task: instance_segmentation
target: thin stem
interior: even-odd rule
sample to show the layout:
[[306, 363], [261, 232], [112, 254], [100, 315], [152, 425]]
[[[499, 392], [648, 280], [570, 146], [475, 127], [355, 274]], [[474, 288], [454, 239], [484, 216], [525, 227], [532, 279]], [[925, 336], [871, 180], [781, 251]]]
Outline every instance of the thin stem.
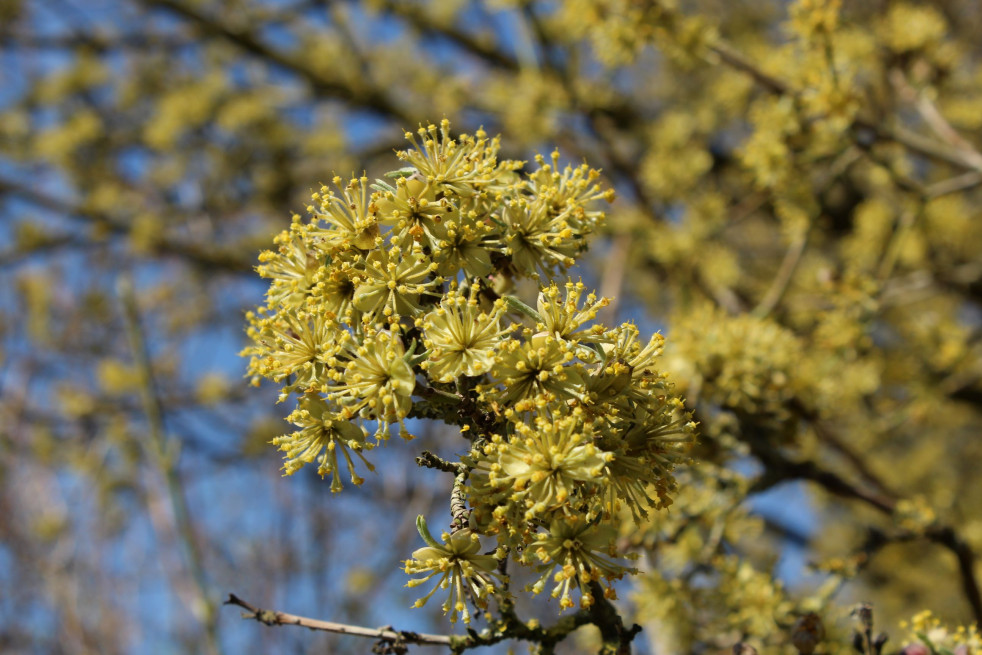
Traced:
[[855, 452], [832, 430], [827, 427], [821, 420], [814, 417], [809, 417], [818, 438], [827, 444], [845, 458], [856, 470], [863, 479], [875, 487], [886, 497], [896, 498], [896, 494], [891, 491], [883, 480], [872, 471], [865, 459]]
[[417, 384], [413, 392], [414, 394], [427, 399], [437, 397], [457, 403], [460, 403], [462, 399], [459, 395], [432, 387]]
[[[891, 518], [895, 517], [899, 501], [895, 498], [861, 488], [833, 472], [822, 469], [813, 462], [793, 462], [764, 442], [753, 440], [748, 442], [754, 455], [760, 459], [768, 472], [764, 477], [770, 477], [772, 482], [776, 480], [804, 479], [815, 482], [834, 495], [860, 500]], [[963, 592], [970, 606], [975, 622], [982, 623], [982, 591], [975, 570], [976, 555], [971, 546], [950, 525], [934, 524], [926, 529], [923, 534], [929, 540], [945, 547], [956, 556]]]
[[631, 243], [631, 238], [624, 233], [615, 237], [611, 243], [611, 252], [607, 258], [607, 262], [602, 275], [600, 287], [600, 295], [610, 299], [609, 305], [600, 311], [600, 322], [616, 323], [618, 304], [622, 292]]
[[599, 599], [594, 606], [564, 617], [552, 626], [529, 625], [517, 618], [511, 599], [500, 598], [501, 618], [490, 628], [479, 632], [471, 631], [466, 635], [458, 636], [430, 634], [395, 630], [390, 627], [370, 628], [310, 618], [279, 611], [261, 609], [231, 593], [224, 604], [243, 607], [242, 618], [255, 620], [268, 626], [293, 625], [313, 630], [364, 637], [394, 644], [411, 644], [449, 647], [452, 653], [460, 653], [473, 648], [492, 645], [508, 639], [516, 639], [540, 644], [540, 652], [552, 652], [552, 648], [579, 627], [591, 623], [597, 625], [616, 645], [614, 650], [603, 649], [604, 653], [623, 655], [630, 653], [630, 643], [641, 628], [636, 625], [626, 629], [610, 602], [604, 597], [601, 590], [593, 592]]
[[517, 72], [520, 68], [519, 62], [509, 56], [493, 43], [487, 42], [452, 25], [448, 25], [427, 15], [425, 9], [413, 3], [395, 2], [390, 0], [380, 4], [384, 10], [406, 21], [415, 31], [429, 35], [437, 35], [450, 41], [463, 50], [483, 60], [490, 65], [509, 72]]
[[792, 242], [770, 286], [758, 305], [751, 314], [762, 319], [767, 316], [777, 307], [788, 288], [804, 252], [807, 244], [811, 226], [809, 224]]
[[459, 463], [454, 463], [440, 457], [429, 451], [423, 450], [420, 455], [416, 457], [416, 462], [419, 466], [439, 470], [450, 473], [458, 474], [466, 470], [466, 465]]
[[955, 193], [969, 190], [982, 184], [982, 173], [971, 171], [930, 185], [926, 187], [925, 191], [928, 197], [932, 199]]
[[936, 105], [923, 93], [916, 90], [910, 85], [902, 71], [894, 68], [889, 75], [890, 80], [906, 101], [914, 105], [922, 118], [935, 134], [962, 154], [966, 161], [971, 164], [977, 170], [982, 171], [982, 155], [975, 149], [973, 145], [958, 133], [944, 117]]
[[406, 126], [413, 123], [412, 117], [396, 104], [380, 89], [369, 87], [356, 89], [347, 85], [325, 77], [309, 65], [309, 61], [300, 56], [282, 51], [265, 42], [252, 32], [232, 26], [200, 10], [196, 5], [178, 0], [144, 0], [145, 5], [165, 9], [191, 22], [207, 34], [226, 40], [240, 49], [281, 69], [293, 73], [309, 83], [313, 91], [322, 97], [338, 98], [351, 104], [397, 120]]
[[[132, 226], [129, 222], [106, 213], [101, 213], [69, 200], [51, 195], [13, 179], [0, 176], [0, 195], [11, 194], [37, 207], [63, 215], [67, 218], [84, 221], [117, 235], [128, 235]], [[251, 272], [253, 268], [251, 257], [243, 257], [241, 253], [202, 246], [165, 237], [156, 243], [156, 250], [162, 254], [180, 257], [204, 268], [221, 270], [233, 273], [242, 273]]]
[[242, 618], [256, 620], [268, 626], [287, 625], [295, 625], [314, 630], [364, 637], [395, 643], [443, 646], [451, 646], [453, 642], [452, 636], [399, 631], [387, 628], [369, 628], [320, 620], [273, 610], [263, 610], [241, 599], [234, 594], [230, 594], [224, 604], [242, 607], [247, 611], [242, 613]]
[[[874, 140], [899, 143], [909, 150], [927, 158], [937, 160], [965, 170], [982, 172], [981, 163], [970, 153], [952, 148], [944, 144], [910, 131], [900, 126], [890, 127], [880, 121], [857, 115], [853, 122], [854, 126], [868, 132]], [[796, 96], [797, 93], [790, 84], [765, 72], [749, 59], [721, 39], [708, 45], [708, 49], [717, 56], [719, 61], [750, 76], [761, 86], [771, 92], [779, 95]]]
[[164, 410], [156, 387], [150, 358], [140, 320], [138, 307], [132, 281], [126, 275], [118, 280], [117, 289], [122, 305], [126, 332], [139, 378], [140, 392], [149, 428], [149, 457], [164, 479], [173, 515], [175, 531], [183, 548], [197, 596], [197, 607], [191, 608], [203, 623], [206, 651], [216, 655], [220, 652], [217, 636], [217, 611], [211, 600], [204, 570], [196, 541], [190, 513], [177, 467], [176, 449], [166, 437], [164, 427]]
[[923, 202], [920, 202], [916, 211], [908, 210], [903, 213], [889, 242], [885, 253], [878, 269], [877, 277], [882, 282], [890, 278], [895, 268], [906, 241], [924, 207]]
[[450, 499], [450, 512], [452, 517], [451, 528], [451, 533], [455, 533], [465, 528], [469, 525], [469, 519], [470, 513], [467, 507], [466, 496], [464, 489], [469, 471], [464, 467], [456, 476], [453, 483]]

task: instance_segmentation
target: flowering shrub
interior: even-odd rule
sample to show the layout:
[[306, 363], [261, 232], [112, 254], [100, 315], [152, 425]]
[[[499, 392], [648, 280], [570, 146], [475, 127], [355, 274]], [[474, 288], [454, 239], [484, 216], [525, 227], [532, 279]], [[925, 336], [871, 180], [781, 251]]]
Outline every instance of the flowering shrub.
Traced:
[[[609, 328], [594, 321], [607, 302], [564, 276], [605, 216], [594, 205], [613, 196], [598, 183], [599, 172], [585, 165], [560, 168], [558, 151], [526, 175], [523, 162], [498, 160], [499, 141], [481, 132], [453, 138], [447, 120], [406, 135], [413, 146], [398, 155], [408, 165], [373, 183], [363, 176], [315, 192], [307, 221], [295, 215], [291, 227], [276, 238], [277, 249], [262, 253], [259, 273], [271, 281], [264, 306], [249, 315], [250, 374], [282, 384], [281, 401], [295, 396], [298, 408], [287, 419], [299, 429], [272, 441], [285, 455], [284, 471], [290, 475], [309, 463], [340, 492], [344, 476], [357, 485], [365, 481], [357, 470], [373, 470], [369, 451], [387, 441], [393, 425], [405, 440], [411, 440], [412, 418], [439, 420], [456, 427], [469, 445], [456, 463], [425, 453], [420, 462], [457, 473], [451, 494], [454, 522], [435, 540], [421, 516], [417, 525], [425, 544], [404, 565], [413, 586], [435, 580], [436, 586], [416, 603], [419, 607], [439, 590], [449, 591], [443, 610], [469, 623], [468, 601], [484, 609], [490, 596], [509, 602], [508, 561], [534, 570], [539, 578], [527, 588], [535, 594], [548, 588], [562, 608], [594, 606], [597, 592], [615, 598], [611, 582], [633, 572], [616, 537], [622, 508], [640, 522], [652, 510], [670, 505], [676, 484], [672, 472], [692, 441], [695, 426], [657, 362], [664, 342], [658, 333], [645, 340], [632, 323]], [[534, 308], [510, 293], [519, 278], [536, 278], [541, 286]]]

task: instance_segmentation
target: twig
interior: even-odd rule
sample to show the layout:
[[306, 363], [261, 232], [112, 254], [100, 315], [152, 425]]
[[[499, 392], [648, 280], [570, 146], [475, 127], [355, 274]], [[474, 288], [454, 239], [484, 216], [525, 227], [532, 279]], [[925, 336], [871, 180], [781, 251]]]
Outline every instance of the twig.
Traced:
[[[794, 462], [762, 442], [752, 439], [749, 443], [752, 451], [766, 467], [768, 481], [795, 479], [805, 479], [815, 482], [834, 495], [860, 500], [890, 517], [894, 518], [899, 500], [863, 489], [851, 483], [835, 473], [822, 469], [813, 462]], [[982, 624], [982, 591], [975, 572], [976, 555], [971, 547], [950, 525], [936, 524], [924, 530], [924, 536], [931, 541], [944, 546], [955, 555], [958, 562], [963, 592], [972, 610], [974, 620]]]
[[859, 487], [849, 482], [837, 474], [818, 467], [813, 461], [797, 462], [786, 459], [782, 456], [771, 457], [769, 463], [765, 462], [769, 472], [774, 474], [775, 478], [769, 482], [797, 479], [803, 479], [815, 482], [831, 493], [841, 497], [861, 500], [886, 515], [892, 516], [896, 508], [896, 501], [877, 493]]
[[932, 199], [951, 194], [969, 190], [982, 184], [982, 173], [971, 171], [930, 185], [926, 187], [925, 191], [928, 197]]
[[131, 33], [110, 35], [96, 34], [70, 34], [48, 35], [12, 32], [4, 30], [0, 32], [0, 40], [8, 48], [47, 50], [75, 50], [82, 47], [91, 49], [101, 54], [108, 52], [113, 48], [130, 49], [140, 51], [158, 49], [176, 50], [185, 47], [194, 42], [185, 37], [178, 37], [150, 32], [144, 33]]
[[419, 384], [417, 384], [413, 391], [414, 394], [426, 399], [440, 398], [452, 402], [459, 403], [463, 400], [458, 394]]
[[889, 488], [879, 475], [873, 472], [866, 461], [858, 453], [851, 449], [839, 435], [814, 411], [795, 399], [792, 403], [793, 410], [802, 418], [810, 424], [819, 439], [841, 455], [856, 471], [864, 480], [873, 486], [885, 497], [896, 500], [898, 495]]
[[[75, 204], [71, 201], [47, 194], [8, 178], [0, 178], [0, 197], [4, 194], [14, 195], [33, 205], [63, 215], [67, 218], [82, 219], [100, 228], [104, 228], [115, 234], [127, 235], [132, 226], [127, 222], [106, 214]], [[235, 273], [251, 272], [254, 264], [251, 259], [232, 252], [182, 242], [174, 239], [163, 238], [153, 245], [159, 253], [180, 257], [203, 267], [222, 270]]]
[[944, 546], [955, 555], [958, 562], [963, 591], [972, 609], [974, 622], [982, 625], [982, 590], [976, 577], [975, 568], [976, 556], [970, 545], [950, 526], [935, 526], [928, 529], [925, 534], [932, 541]]
[[754, 192], [743, 199], [729, 210], [729, 215], [726, 221], [720, 225], [720, 230], [735, 226], [752, 215], [762, 207], [768, 200], [768, 194], [761, 192]]
[[416, 463], [420, 466], [439, 470], [450, 473], [458, 474], [467, 468], [463, 463], [454, 463], [440, 457], [429, 451], [424, 450], [415, 459]]
[[629, 655], [631, 651], [631, 644], [635, 636], [642, 631], [642, 627], [636, 623], [629, 628], [625, 626], [621, 617], [611, 602], [605, 597], [603, 587], [596, 581], [590, 581], [589, 586], [591, 594], [596, 602], [588, 610], [591, 618], [591, 622], [599, 628], [603, 644], [599, 655]]
[[404, 20], [418, 32], [438, 35], [450, 41], [462, 49], [484, 60], [489, 64], [506, 71], [517, 72], [520, 68], [519, 62], [510, 57], [499, 47], [483, 42], [473, 35], [467, 33], [451, 25], [440, 23], [427, 16], [424, 9], [412, 3], [387, 1], [382, 5], [385, 10]]
[[600, 296], [611, 299], [609, 305], [601, 310], [599, 320], [603, 322], [616, 323], [618, 305], [622, 291], [630, 247], [631, 239], [629, 235], [622, 234], [615, 237], [611, 244], [611, 251], [607, 259], [607, 264], [604, 268], [600, 285]]
[[371, 638], [394, 643], [407, 643], [420, 645], [451, 646], [454, 642], [454, 638], [450, 636], [401, 631], [385, 628], [369, 628], [309, 618], [274, 610], [263, 610], [241, 599], [234, 594], [230, 594], [224, 604], [238, 606], [248, 611], [242, 613], [242, 618], [255, 620], [268, 626], [293, 625], [320, 631]]
[[230, 26], [200, 10], [192, 4], [174, 0], [143, 0], [146, 5], [163, 8], [190, 21], [207, 33], [224, 39], [250, 54], [266, 61], [281, 69], [295, 74], [307, 81], [315, 92], [322, 97], [333, 97], [400, 121], [405, 126], [413, 123], [412, 117], [394, 103], [380, 90], [376, 88], [354, 89], [345, 84], [328, 79], [309, 66], [303, 58], [280, 51], [264, 42], [253, 33]]
[[916, 211], [908, 210], [902, 213], [884, 254], [877, 271], [877, 279], [884, 282], [890, 278], [900, 257], [903, 246], [919, 216], [923, 213], [924, 205], [923, 201], [918, 203]]
[[190, 609], [202, 622], [205, 634], [205, 647], [208, 653], [220, 653], [217, 636], [217, 613], [212, 602], [194, 532], [191, 516], [178, 471], [175, 454], [176, 450], [169, 443], [164, 431], [164, 411], [156, 387], [149, 353], [144, 337], [132, 282], [126, 275], [119, 279], [117, 287], [122, 306], [126, 331], [139, 379], [140, 391], [149, 429], [149, 451], [152, 461], [164, 479], [174, 519], [174, 527], [186, 556], [187, 562], [196, 590], [198, 607]]
[[693, 280], [697, 287], [709, 296], [718, 305], [732, 315], [738, 315], [744, 313], [746, 309], [744, 302], [733, 290], [725, 286], [715, 284], [706, 278], [699, 269], [693, 270]]
[[[570, 71], [569, 67], [557, 62], [557, 57], [547, 56], [559, 47], [556, 41], [551, 38], [545, 25], [538, 18], [530, 5], [526, 5], [520, 14], [529, 27], [529, 31], [535, 40], [534, 44], [541, 56], [544, 71], [554, 76], [561, 85], [569, 100], [571, 108], [580, 112], [591, 130], [598, 137], [602, 155], [610, 165], [610, 169], [622, 179], [630, 188], [642, 210], [655, 223], [663, 223], [663, 218], [655, 211], [656, 203], [645, 187], [639, 175], [637, 162], [623, 155], [618, 149], [617, 120], [603, 109], [594, 105], [580, 93], [575, 82], [576, 72]], [[561, 59], [571, 65], [576, 61], [571, 52], [566, 51]]]
[[793, 88], [784, 81], [765, 72], [745, 56], [721, 39], [709, 44], [709, 50], [717, 55], [720, 61], [733, 68], [749, 75], [760, 85], [769, 91], [781, 95], [793, 95]]
[[751, 313], [755, 316], [762, 319], [771, 313], [781, 300], [790, 284], [807, 244], [811, 227], [810, 223], [792, 242], [770, 286], [758, 305]]
[[893, 498], [897, 495], [890, 490], [882, 479], [872, 471], [866, 461], [844, 443], [833, 431], [828, 429], [819, 421], [815, 419], [813, 426], [819, 439], [825, 442], [841, 455], [854, 467], [861, 477], [879, 490], [884, 496]]
[[97, 244], [79, 240], [72, 236], [56, 235], [45, 236], [42, 242], [29, 246], [18, 247], [15, 245], [0, 252], [0, 270], [15, 267], [23, 263], [54, 254], [59, 254], [64, 250], [75, 248], [82, 249], [93, 247]]
[[[812, 462], [792, 462], [764, 444], [751, 442], [751, 448], [769, 471], [764, 477], [784, 479], [799, 478], [814, 481], [833, 494], [849, 498], [859, 499], [887, 515], [894, 516], [897, 504], [896, 500], [857, 487], [836, 474], [822, 469]], [[931, 139], [909, 131], [901, 126], [890, 127], [866, 117], [858, 116], [853, 122], [854, 127], [866, 131], [873, 140], [898, 143], [912, 152], [977, 174], [982, 173], [982, 161], [974, 150], [955, 149]], [[926, 537], [945, 546], [957, 556], [964, 593], [972, 608], [975, 621], [982, 624], [982, 594], [974, 569], [975, 555], [970, 546], [949, 526], [935, 526], [926, 531]], [[786, 82], [765, 72], [750, 60], [720, 39], [707, 47], [726, 65], [746, 73], [768, 91], [781, 95], [796, 96], [797, 92]], [[942, 183], [946, 185], [933, 189], [934, 193], [946, 193], [962, 184], [969, 188], [979, 183], [975, 178], [964, 177]], [[931, 189], [915, 183], [911, 189], [924, 200], [932, 196]], [[881, 279], [891, 272], [893, 261], [881, 263]], [[917, 217], [912, 213], [902, 221], [901, 228], [908, 227]], [[857, 145], [863, 146], [860, 134], [856, 134]]]
[[527, 624], [517, 619], [511, 599], [501, 599], [502, 618], [493, 628], [458, 636], [429, 634], [394, 630], [388, 627], [375, 629], [309, 618], [274, 610], [263, 610], [241, 599], [234, 594], [230, 594], [224, 604], [243, 607], [242, 618], [255, 620], [268, 626], [293, 625], [313, 630], [364, 637], [394, 644], [411, 644], [449, 647], [454, 654], [482, 646], [493, 645], [507, 639], [516, 639], [541, 644], [543, 653], [552, 652], [551, 648], [579, 627], [591, 623], [599, 627], [605, 643], [602, 652], [606, 655], [626, 655], [630, 653], [630, 643], [642, 629], [636, 625], [626, 628], [610, 601], [605, 598], [599, 584], [593, 582], [590, 589], [597, 601], [590, 609], [582, 609], [561, 619], [551, 627]]
[[875, 121], [858, 117], [853, 121], [856, 126], [869, 131], [877, 139], [883, 141], [891, 141], [904, 146], [908, 149], [930, 159], [935, 159], [966, 170], [978, 170], [975, 166], [964, 158], [960, 152], [951, 149], [929, 138], [910, 131], [900, 126], [891, 127], [879, 124]]
[[[898, 143], [911, 151], [928, 158], [938, 160], [966, 170], [982, 172], [982, 164], [971, 155], [960, 149], [956, 150], [934, 140], [907, 130], [901, 126], [889, 127], [880, 121], [857, 115], [852, 122], [854, 126], [868, 132], [874, 140]], [[765, 72], [749, 59], [721, 39], [708, 45], [708, 49], [718, 57], [719, 61], [750, 76], [761, 86], [772, 93], [789, 96], [797, 96], [797, 93], [790, 84]]]
[[464, 467], [455, 477], [452, 487], [450, 499], [450, 511], [452, 519], [451, 526], [451, 533], [455, 533], [466, 528], [469, 524], [470, 513], [467, 507], [465, 486], [469, 471]]
[[973, 145], [958, 133], [944, 117], [935, 104], [928, 99], [924, 94], [917, 91], [909, 84], [902, 71], [895, 69], [890, 72], [889, 79], [900, 92], [902, 97], [917, 108], [918, 112], [935, 134], [957, 150], [962, 153], [967, 162], [971, 163], [976, 170], [982, 170], [982, 156]]

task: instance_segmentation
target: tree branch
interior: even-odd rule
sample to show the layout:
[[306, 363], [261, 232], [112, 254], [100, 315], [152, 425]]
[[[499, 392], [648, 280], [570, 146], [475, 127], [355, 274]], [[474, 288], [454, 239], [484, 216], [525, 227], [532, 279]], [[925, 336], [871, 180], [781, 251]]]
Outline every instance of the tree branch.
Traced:
[[982, 623], [982, 592], [975, 571], [976, 555], [971, 547], [951, 526], [941, 525], [928, 528], [925, 534], [928, 539], [945, 547], [954, 554], [957, 559], [963, 592], [972, 608], [974, 622], [978, 625]]
[[452, 26], [439, 23], [427, 16], [423, 8], [411, 2], [398, 2], [388, 1], [382, 5], [385, 10], [393, 15], [403, 19], [417, 32], [436, 35], [445, 38], [460, 48], [482, 59], [487, 63], [495, 67], [506, 71], [517, 72], [520, 68], [519, 62], [505, 54], [500, 48], [484, 43], [474, 36]]
[[273, 48], [248, 31], [234, 28], [179, 0], [144, 0], [146, 5], [165, 9], [190, 21], [206, 33], [223, 39], [245, 51], [282, 69], [293, 73], [305, 80], [318, 95], [340, 99], [400, 121], [404, 125], [410, 125], [413, 121], [403, 109], [395, 104], [377, 88], [354, 89], [342, 83], [327, 79], [304, 63], [300, 58]]
[[466, 471], [466, 466], [462, 463], [454, 463], [440, 457], [429, 451], [424, 450], [415, 460], [419, 466], [456, 474]]
[[196, 606], [191, 610], [202, 622], [204, 630], [204, 644], [206, 652], [216, 655], [221, 652], [217, 635], [217, 613], [211, 599], [191, 516], [178, 470], [175, 452], [164, 431], [164, 411], [154, 377], [149, 353], [144, 335], [132, 281], [127, 276], [119, 279], [118, 288], [126, 331], [138, 375], [141, 396], [149, 428], [149, 452], [152, 461], [164, 480], [173, 516], [174, 528], [184, 552], [196, 594]]
[[[829, 492], [840, 497], [860, 500], [893, 519], [900, 500], [866, 490], [851, 483], [835, 473], [821, 468], [812, 461], [793, 462], [775, 449], [757, 440], [750, 440], [749, 444], [754, 455], [758, 457], [765, 466], [767, 472], [763, 477], [769, 482], [794, 479], [804, 479], [817, 483]], [[982, 591], [975, 570], [976, 555], [971, 547], [950, 525], [934, 524], [924, 530], [924, 537], [947, 548], [957, 559], [963, 592], [970, 606], [975, 622], [982, 623]]]
[[[982, 165], [969, 153], [951, 148], [946, 145], [908, 130], [899, 125], [891, 127], [877, 120], [857, 115], [852, 122], [854, 126], [868, 132], [875, 140], [899, 143], [909, 150], [927, 158], [937, 160], [965, 170], [982, 172]], [[765, 72], [749, 59], [721, 39], [708, 45], [709, 50], [715, 54], [721, 62], [752, 77], [758, 84], [770, 92], [780, 95], [796, 96], [797, 92], [790, 84]]]
[[443, 646], [451, 646], [456, 638], [451, 636], [399, 631], [388, 628], [369, 628], [309, 618], [274, 610], [263, 610], [241, 599], [234, 594], [230, 594], [224, 604], [238, 606], [248, 611], [242, 613], [242, 618], [255, 620], [268, 626], [293, 625], [307, 628], [313, 630], [371, 638], [391, 643]]
[[944, 117], [935, 104], [923, 94], [915, 90], [906, 79], [902, 71], [894, 68], [889, 75], [890, 80], [905, 100], [915, 106], [922, 118], [934, 132], [940, 138], [954, 148], [957, 152], [961, 153], [966, 162], [972, 165], [975, 170], [982, 171], [982, 156], [973, 145], [958, 133]]
[[[107, 229], [114, 234], [127, 235], [132, 227], [124, 220], [77, 205], [70, 201], [49, 195], [10, 179], [0, 178], [0, 197], [5, 194], [16, 196], [38, 207], [72, 218], [82, 219], [95, 225]], [[251, 272], [254, 266], [253, 262], [240, 254], [183, 242], [165, 237], [155, 242], [154, 247], [158, 252], [186, 259], [205, 268], [224, 270], [235, 273]]]
[[752, 313], [756, 317], [763, 318], [770, 314], [779, 304], [789, 285], [805, 250], [811, 228], [810, 223], [792, 242], [782, 262], [776, 275], [766, 293]]

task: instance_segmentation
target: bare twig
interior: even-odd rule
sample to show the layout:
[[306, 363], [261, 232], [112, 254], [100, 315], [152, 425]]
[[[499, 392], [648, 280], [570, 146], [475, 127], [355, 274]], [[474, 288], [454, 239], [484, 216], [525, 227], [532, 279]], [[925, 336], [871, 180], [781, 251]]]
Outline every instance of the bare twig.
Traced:
[[793, 95], [793, 89], [789, 84], [780, 79], [765, 72], [741, 53], [721, 39], [719, 39], [709, 45], [709, 50], [717, 56], [719, 60], [730, 67], [745, 73], [751, 77], [761, 86], [773, 93], [781, 95]]
[[746, 309], [744, 302], [737, 293], [728, 287], [716, 284], [705, 277], [700, 270], [696, 269], [693, 273], [693, 281], [697, 287], [709, 296], [718, 305], [732, 315], [738, 315], [744, 313]]
[[774, 279], [761, 301], [753, 311], [753, 315], [761, 318], [765, 317], [773, 311], [781, 300], [789, 285], [807, 244], [810, 231], [810, 224], [792, 242], [784, 258]]
[[925, 190], [928, 197], [932, 199], [951, 194], [969, 190], [982, 184], [982, 173], [971, 171], [927, 186]]
[[846, 459], [856, 470], [863, 479], [875, 487], [883, 496], [895, 498], [896, 494], [891, 491], [880, 477], [871, 470], [867, 462], [838, 437], [833, 431], [829, 429], [820, 421], [816, 420], [812, 424], [819, 439], [826, 443]]
[[[131, 227], [128, 222], [105, 213], [98, 212], [70, 200], [62, 199], [30, 187], [12, 179], [0, 178], [0, 198], [5, 194], [12, 195], [40, 208], [61, 214], [70, 219], [80, 219], [116, 234], [124, 235], [129, 233]], [[244, 257], [241, 254], [163, 237], [154, 244], [156, 250], [163, 254], [176, 256], [204, 267], [239, 273], [251, 272], [254, 265], [250, 258]]]
[[976, 170], [982, 171], [982, 156], [973, 145], [958, 133], [944, 117], [938, 108], [924, 93], [920, 93], [910, 85], [902, 71], [895, 69], [890, 72], [890, 81], [898, 90], [904, 99], [915, 106], [922, 118], [935, 134], [962, 154], [967, 163], [971, 163]]
[[963, 592], [972, 608], [974, 622], [982, 625], [982, 591], [975, 572], [976, 555], [970, 545], [957, 533], [953, 527], [945, 525], [929, 527], [925, 534], [932, 541], [945, 547], [954, 554], [958, 563]]
[[902, 213], [885, 251], [877, 272], [878, 279], [882, 282], [887, 280], [892, 275], [905, 243], [918, 217], [922, 214], [924, 207], [924, 202], [919, 202], [916, 210], [907, 210]]
[[[765, 462], [770, 475], [765, 474], [768, 486], [780, 481], [795, 479], [803, 479], [817, 483], [831, 493], [841, 497], [860, 500], [886, 515], [892, 516], [896, 508], [896, 501], [881, 494], [857, 486], [835, 473], [821, 468], [811, 461], [797, 462], [789, 460], [780, 455], [767, 458], [770, 462]], [[759, 456], [759, 452], [755, 448], [754, 452]]]
[[[982, 172], [982, 161], [977, 160], [972, 154], [910, 131], [900, 126], [887, 126], [881, 121], [858, 115], [853, 122], [854, 126], [867, 132], [874, 140], [897, 143], [924, 157], [946, 163], [965, 170]], [[770, 92], [780, 95], [796, 96], [797, 92], [789, 83], [765, 72], [751, 60], [721, 39], [708, 45], [709, 50], [717, 56], [719, 61], [750, 76], [761, 86]]]
[[451, 533], [455, 533], [466, 528], [469, 524], [470, 513], [467, 507], [465, 486], [469, 471], [465, 468], [455, 476], [452, 488], [450, 499], [450, 511], [452, 519], [451, 526]]
[[203, 622], [206, 651], [217, 655], [220, 651], [217, 636], [217, 611], [210, 599], [210, 594], [194, 532], [194, 528], [177, 467], [175, 452], [164, 433], [164, 410], [157, 391], [148, 349], [145, 341], [132, 281], [124, 276], [118, 281], [118, 291], [122, 305], [126, 331], [139, 379], [140, 391], [149, 427], [149, 451], [152, 461], [164, 479], [173, 515], [175, 531], [184, 550], [189, 570], [197, 593], [196, 606], [190, 609]]
[[412, 124], [412, 117], [396, 104], [380, 89], [369, 87], [354, 89], [345, 84], [326, 78], [306, 63], [302, 57], [281, 51], [266, 43], [251, 32], [233, 27], [202, 11], [192, 4], [176, 0], [143, 0], [148, 6], [165, 9], [186, 19], [208, 34], [222, 38], [248, 53], [284, 70], [294, 73], [309, 83], [314, 91], [321, 96], [335, 98], [400, 121], [404, 125]]
[[447, 401], [459, 403], [463, 399], [457, 394], [421, 384], [417, 384], [413, 391], [413, 394], [426, 399], [431, 399], [438, 398]]
[[600, 322], [616, 323], [617, 311], [622, 291], [631, 242], [630, 235], [622, 234], [617, 236], [611, 241], [610, 251], [603, 272], [600, 285], [600, 296], [611, 299], [609, 305], [600, 311]]
[[269, 626], [292, 625], [303, 627], [313, 630], [364, 637], [395, 643], [442, 646], [452, 646], [453, 640], [452, 636], [399, 631], [387, 628], [369, 628], [315, 619], [273, 610], [263, 610], [241, 599], [234, 594], [230, 594], [224, 604], [238, 606], [248, 611], [242, 613], [242, 618], [255, 620]]
[[520, 68], [519, 62], [505, 53], [502, 49], [454, 26], [438, 22], [427, 15], [424, 6], [413, 3], [387, 1], [382, 5], [385, 10], [406, 21], [415, 31], [432, 35], [437, 35], [448, 40], [463, 50], [482, 59], [487, 63], [500, 69], [516, 73]]
[[[778, 480], [803, 479], [815, 482], [832, 494], [845, 498], [860, 500], [888, 516], [894, 519], [900, 499], [891, 497], [859, 487], [833, 472], [823, 469], [813, 462], [794, 462], [767, 444], [755, 439], [748, 442], [752, 451], [766, 467], [767, 472], [764, 477], [770, 482]], [[928, 527], [923, 534], [929, 540], [945, 547], [956, 556], [963, 592], [971, 608], [974, 620], [982, 624], [982, 591], [975, 570], [976, 555], [970, 545], [950, 526], [938, 523]]]

